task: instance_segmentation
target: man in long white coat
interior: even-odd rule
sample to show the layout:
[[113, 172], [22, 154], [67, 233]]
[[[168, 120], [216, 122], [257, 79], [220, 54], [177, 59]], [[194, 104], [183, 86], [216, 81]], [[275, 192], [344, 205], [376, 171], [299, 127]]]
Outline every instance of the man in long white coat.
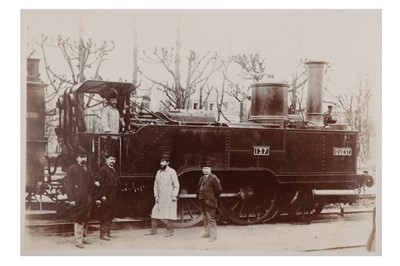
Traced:
[[159, 220], [167, 220], [167, 232], [166, 237], [172, 236], [174, 231], [174, 220], [177, 220], [177, 199], [179, 191], [179, 183], [176, 172], [173, 168], [169, 167], [169, 155], [162, 155], [160, 162], [160, 168], [157, 172], [154, 184], [154, 190], [155, 204], [152, 210], [151, 219], [152, 217], [151, 226], [151, 231], [146, 235], [153, 235], [157, 234], [157, 227]]

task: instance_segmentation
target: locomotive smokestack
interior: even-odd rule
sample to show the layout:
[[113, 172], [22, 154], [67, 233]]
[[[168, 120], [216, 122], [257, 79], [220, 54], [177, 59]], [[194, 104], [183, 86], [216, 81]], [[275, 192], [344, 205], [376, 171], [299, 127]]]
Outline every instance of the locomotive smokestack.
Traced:
[[327, 62], [321, 61], [310, 61], [305, 63], [308, 69], [308, 89], [307, 112], [307, 120], [317, 125], [323, 125], [322, 99], [322, 95], [324, 84], [323, 85], [324, 79], [324, 73]]
[[251, 84], [252, 91], [251, 106], [251, 113], [249, 121], [256, 122], [269, 122], [282, 124], [287, 118], [287, 95], [288, 85], [287, 83], [277, 82], [271, 81], [271, 82]]
[[30, 81], [40, 81], [39, 67], [39, 63], [40, 59], [28, 58], [27, 61], [27, 80]]

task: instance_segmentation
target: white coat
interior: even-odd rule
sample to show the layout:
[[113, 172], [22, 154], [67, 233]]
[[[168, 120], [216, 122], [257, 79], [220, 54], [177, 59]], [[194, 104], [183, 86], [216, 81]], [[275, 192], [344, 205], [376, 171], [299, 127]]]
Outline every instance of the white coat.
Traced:
[[115, 134], [119, 132], [119, 129], [120, 115], [117, 109], [109, 105], [105, 107], [102, 111], [101, 117], [102, 125], [103, 132], [108, 132], [113, 133]]
[[173, 197], [177, 198], [179, 191], [179, 183], [176, 172], [175, 170], [167, 166], [165, 170], [158, 170], [156, 176], [154, 184], [154, 197], [157, 198], [158, 196], [158, 203], [156, 202], [152, 210], [151, 218], [158, 219], [162, 219], [177, 220], [177, 200], [173, 201]]

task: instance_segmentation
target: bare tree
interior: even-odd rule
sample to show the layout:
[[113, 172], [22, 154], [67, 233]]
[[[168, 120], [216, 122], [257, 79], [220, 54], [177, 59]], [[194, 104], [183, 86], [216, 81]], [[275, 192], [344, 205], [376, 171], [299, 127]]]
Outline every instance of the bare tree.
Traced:
[[270, 75], [265, 73], [265, 69], [266, 65], [265, 61], [262, 57], [261, 59], [259, 52], [258, 52], [254, 54], [245, 55], [247, 54], [232, 56], [231, 59], [232, 61], [240, 66], [244, 72], [244, 79], [248, 80], [252, 80], [253, 82], [257, 82], [261, 80], [264, 76], [272, 77], [274, 77]]
[[161, 49], [155, 48], [152, 55], [147, 55], [144, 50], [142, 60], [150, 64], [159, 64], [163, 66], [174, 82], [163, 81], [157, 80], [140, 71], [141, 74], [158, 86], [158, 89], [164, 92], [169, 101], [173, 104], [176, 109], [184, 109], [189, 107], [190, 98], [199, 88], [200, 94], [200, 101], [202, 105], [205, 102], [203, 98], [207, 99], [213, 88], [209, 86], [209, 78], [223, 65], [218, 63], [218, 58], [217, 53], [211, 54], [210, 50], [204, 55], [197, 54], [193, 49], [186, 58], [187, 60], [187, 76], [184, 85], [182, 85], [181, 80], [180, 63], [181, 65], [181, 43], [179, 22], [178, 20], [177, 34], [175, 48], [167, 49], [161, 46]]
[[196, 89], [197, 87], [199, 90], [199, 109], [203, 109], [205, 103], [208, 99], [211, 93], [215, 88], [209, 85], [209, 80], [212, 75], [221, 68], [223, 64], [218, 62], [218, 56], [216, 52], [212, 55], [209, 50], [203, 57], [199, 56], [193, 51], [191, 51], [190, 59], [188, 61], [188, 76], [186, 82], [186, 88]]
[[[46, 134], [49, 138], [50, 143], [54, 135], [50, 133], [51, 129], [55, 127], [55, 123], [58, 121], [56, 116], [55, 103], [56, 97], [65, 89], [70, 86], [86, 80], [87, 73], [92, 69], [92, 78], [101, 80], [100, 69], [103, 62], [107, 59], [107, 55], [115, 48], [113, 41], [110, 48], [105, 41], [99, 47], [89, 39], [86, 43], [82, 38], [78, 41], [71, 41], [68, 37], [64, 38], [59, 35], [56, 40], [50, 39], [46, 36], [42, 35], [41, 41], [35, 43], [40, 49], [44, 63], [45, 73], [49, 87], [46, 88], [45, 102], [46, 108]], [[48, 55], [55, 51], [58, 51], [64, 60], [66, 71], [63, 73], [57, 73], [57, 67], [52, 67], [57, 64], [61, 61], [53, 59], [51, 63]], [[77, 108], [84, 108], [83, 105]], [[87, 105], [90, 103], [91, 97], [90, 98]]]
[[32, 58], [32, 57], [36, 52], [36, 44], [37, 46], [36, 42], [28, 42], [26, 52], [27, 50], [26, 57], [28, 58]]
[[361, 162], [365, 163], [369, 159], [370, 153], [370, 138], [373, 130], [373, 126], [370, 116], [369, 108], [372, 95], [373, 91], [373, 85], [368, 74], [362, 76], [361, 74], [357, 90], [355, 94], [346, 93], [342, 95], [337, 96], [337, 100], [340, 106], [345, 112], [346, 122], [350, 125], [351, 129], [356, 130], [360, 132], [359, 143], [359, 154]]
[[289, 108], [289, 114], [298, 114], [302, 113], [303, 109], [301, 106], [302, 106], [304, 91], [305, 84], [307, 83], [307, 70], [304, 64], [307, 60], [308, 59], [303, 59], [301, 58], [297, 67], [300, 71], [301, 72], [299, 75], [297, 70], [293, 76], [292, 81], [288, 89], [290, 102], [291, 102]]
[[273, 75], [268, 74], [265, 72], [266, 66], [265, 60], [261, 58], [259, 53], [246, 55], [247, 54], [239, 54], [235, 56], [231, 56], [230, 61], [234, 63], [239, 67], [241, 72], [240, 76], [244, 82], [238, 82], [229, 77], [228, 73], [223, 73], [224, 77], [228, 84], [227, 94], [231, 96], [238, 101], [240, 106], [239, 115], [240, 121], [244, 121], [245, 115], [244, 105], [246, 101], [251, 99], [250, 92], [250, 87], [243, 83], [248, 82], [254, 83], [260, 81], [264, 77], [273, 77]]
[[222, 110], [222, 106], [224, 102], [224, 96], [226, 92], [226, 78], [228, 70], [230, 64], [230, 60], [223, 62], [223, 66], [222, 72], [224, 77], [222, 81], [221, 89], [216, 89], [217, 99], [216, 98], [217, 106], [217, 113], [218, 111], [217, 117], [217, 121], [220, 121], [222, 115], [223, 118], [229, 122], [231, 121], [223, 114]]
[[[69, 38], [63, 38], [59, 35], [55, 43], [51, 40], [49, 41], [47, 36], [42, 36], [41, 42], [37, 43], [41, 50], [45, 66], [45, 70], [48, 81], [53, 91], [46, 96], [46, 102], [52, 101], [58, 94], [60, 90], [86, 80], [86, 76], [85, 74], [88, 69], [95, 69], [92, 78], [102, 80], [100, 73], [100, 68], [102, 63], [107, 60], [106, 56], [113, 50], [115, 46], [113, 42], [111, 42], [112, 46], [109, 48], [106, 42], [105, 42], [98, 47], [89, 39], [86, 43], [81, 38], [79, 42], [73, 41], [71, 42]], [[53, 70], [47, 57], [48, 48], [54, 48], [59, 50], [65, 61], [69, 73], [60, 74]]]

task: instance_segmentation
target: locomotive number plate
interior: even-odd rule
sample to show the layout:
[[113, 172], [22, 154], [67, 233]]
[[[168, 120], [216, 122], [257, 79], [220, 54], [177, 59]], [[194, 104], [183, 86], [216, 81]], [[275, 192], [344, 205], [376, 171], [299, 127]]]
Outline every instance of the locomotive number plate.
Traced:
[[253, 146], [254, 155], [261, 156], [267, 156], [269, 155], [270, 147], [268, 146]]
[[333, 155], [336, 156], [351, 156], [352, 154], [352, 148], [342, 148], [334, 147], [333, 150]]

